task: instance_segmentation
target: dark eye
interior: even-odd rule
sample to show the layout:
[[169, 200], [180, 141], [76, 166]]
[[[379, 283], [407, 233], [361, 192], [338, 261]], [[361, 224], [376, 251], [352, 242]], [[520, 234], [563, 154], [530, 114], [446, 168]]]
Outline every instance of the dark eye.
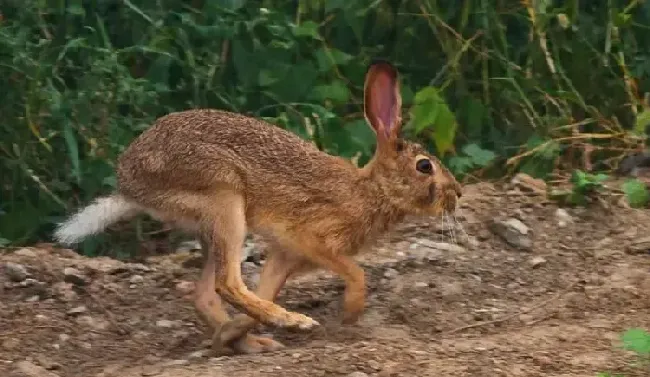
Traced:
[[416, 163], [416, 170], [424, 174], [432, 174], [433, 170], [433, 165], [431, 161], [431, 160], [424, 158], [423, 159], [419, 159]]

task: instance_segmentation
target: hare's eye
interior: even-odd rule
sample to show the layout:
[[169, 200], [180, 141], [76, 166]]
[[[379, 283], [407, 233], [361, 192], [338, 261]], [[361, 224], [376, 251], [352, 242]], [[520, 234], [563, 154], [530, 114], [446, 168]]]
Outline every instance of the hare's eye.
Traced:
[[430, 159], [426, 158], [421, 158], [423, 159], [419, 159], [416, 163], [416, 170], [424, 174], [432, 174], [433, 172], [433, 165]]

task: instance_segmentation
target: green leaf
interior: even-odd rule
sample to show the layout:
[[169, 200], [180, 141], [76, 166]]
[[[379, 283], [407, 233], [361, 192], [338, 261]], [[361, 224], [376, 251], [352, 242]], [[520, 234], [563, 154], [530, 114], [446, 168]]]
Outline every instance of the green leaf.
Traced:
[[331, 70], [335, 66], [347, 64], [349, 62], [355, 57], [342, 51], [334, 48], [329, 48], [324, 46], [316, 51], [314, 54], [318, 64], [319, 71], [324, 72]]
[[278, 81], [279, 79], [280, 78], [274, 76], [272, 71], [264, 69], [263, 69], [259, 71], [258, 80], [258, 84], [261, 86], [269, 86]]
[[347, 103], [350, 97], [350, 92], [346, 84], [340, 80], [334, 80], [331, 84], [325, 85], [320, 85], [313, 88], [310, 94], [309, 98], [313, 100], [319, 101], [323, 101], [328, 99], [336, 102], [343, 103]]
[[81, 172], [79, 154], [77, 142], [72, 127], [68, 121], [64, 123], [63, 133], [64, 141], [65, 141], [69, 157], [72, 164], [73, 170], [73, 175], [79, 184], [81, 180]]
[[650, 109], [644, 109], [641, 113], [637, 114], [635, 127], [634, 128], [635, 132], [639, 134], [644, 135], [646, 132], [646, 127], [650, 126]]
[[496, 158], [496, 154], [489, 150], [483, 149], [475, 143], [467, 145], [462, 149], [463, 153], [470, 157], [473, 164], [483, 167], [487, 166], [491, 162]]
[[642, 182], [637, 179], [631, 179], [624, 182], [622, 186], [623, 191], [627, 200], [631, 207], [636, 208], [643, 207], [647, 205], [650, 200], [650, 193], [645, 183]]
[[463, 156], [452, 156], [449, 161], [449, 168], [456, 174], [463, 174], [471, 170], [475, 166], [471, 158]]
[[431, 86], [422, 89], [416, 93], [414, 100], [415, 103], [411, 109], [411, 125], [417, 134], [430, 127], [434, 130], [432, 137], [438, 151], [442, 155], [452, 147], [454, 142], [457, 125], [455, 117], [453, 113], [435, 87]]
[[483, 119], [487, 109], [480, 100], [475, 99], [470, 96], [461, 103], [462, 112], [458, 113], [465, 115], [465, 125], [467, 137], [471, 139], [476, 139], [480, 138], [482, 127], [483, 129]]
[[624, 332], [622, 336], [623, 347], [627, 350], [632, 351], [641, 356], [645, 356], [650, 355], [650, 333], [643, 329], [637, 328], [632, 328]]
[[241, 8], [245, 5], [246, 1], [247, 0], [221, 0], [219, 3], [225, 8], [232, 11], [235, 11]]
[[317, 40], [323, 40], [319, 32], [319, 25], [312, 21], [306, 21], [301, 24], [294, 26], [292, 30], [294, 35], [297, 37], [310, 37]]

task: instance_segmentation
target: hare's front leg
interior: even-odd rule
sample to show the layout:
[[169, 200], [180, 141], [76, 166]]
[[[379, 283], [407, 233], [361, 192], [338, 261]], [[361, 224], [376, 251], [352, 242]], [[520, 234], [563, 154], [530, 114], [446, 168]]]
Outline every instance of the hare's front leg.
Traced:
[[300, 255], [314, 266], [330, 270], [340, 276], [345, 282], [346, 286], [344, 294], [344, 311], [342, 320], [343, 324], [352, 324], [356, 323], [363, 312], [365, 307], [366, 288], [365, 281], [365, 272], [355, 261], [352, 257], [341, 252], [333, 247], [325, 247], [328, 243], [323, 240], [311, 237], [312, 232], [305, 231], [296, 233], [289, 235], [283, 235], [282, 240], [283, 244], [293, 252]]
[[213, 206], [214, 210], [209, 219], [208, 224], [204, 226], [202, 231], [204, 239], [210, 240], [208, 252], [213, 253], [216, 267], [215, 282], [217, 293], [236, 308], [263, 323], [277, 327], [308, 330], [320, 324], [311, 318], [300, 313], [290, 312], [268, 300], [261, 299], [249, 290], [244, 283], [241, 276], [241, 253], [246, 233], [245, 202], [243, 196], [233, 191], [223, 190], [218, 193]]
[[344, 296], [344, 311], [342, 320], [343, 324], [353, 324], [357, 322], [364, 310], [365, 306], [366, 289], [365, 282], [365, 272], [351, 257], [333, 252], [322, 251], [308, 254], [306, 256], [310, 261], [339, 275], [345, 281], [346, 285]]

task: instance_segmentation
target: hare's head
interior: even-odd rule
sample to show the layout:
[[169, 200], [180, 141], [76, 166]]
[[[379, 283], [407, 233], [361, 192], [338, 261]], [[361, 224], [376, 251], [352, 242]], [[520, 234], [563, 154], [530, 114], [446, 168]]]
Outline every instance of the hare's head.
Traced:
[[461, 192], [460, 186], [454, 177], [437, 158], [431, 155], [419, 144], [402, 139], [399, 135], [402, 124], [401, 113], [401, 97], [397, 70], [387, 62], [379, 62], [371, 65], [366, 75], [364, 89], [364, 110], [366, 119], [376, 134], [377, 146], [373, 159], [364, 169], [380, 187], [390, 202], [408, 213], [438, 215], [454, 211]]

